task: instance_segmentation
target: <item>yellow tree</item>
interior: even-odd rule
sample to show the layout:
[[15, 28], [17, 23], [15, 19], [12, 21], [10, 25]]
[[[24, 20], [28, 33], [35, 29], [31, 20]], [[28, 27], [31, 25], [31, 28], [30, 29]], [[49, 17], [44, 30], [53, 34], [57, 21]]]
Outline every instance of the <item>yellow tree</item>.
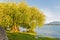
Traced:
[[[0, 21], [0, 25], [5, 26], [3, 27], [12, 26], [13, 27], [13, 31], [18, 32], [19, 30], [19, 29], [15, 27], [19, 25], [16, 23], [18, 23], [17, 19], [19, 18], [17, 17], [21, 15], [17, 14], [17, 8], [15, 3], [1, 3], [0, 6], [0, 12], [1, 10], [0, 15], [0, 19], [1, 17]], [[14, 6], [14, 7], [13, 8], [13, 6]], [[17, 16], [16, 17], [16, 15], [17, 15]]]
[[[32, 15], [30, 13], [30, 7], [26, 4], [23, 2], [22, 2], [18, 4], [18, 13], [22, 13], [20, 15], [21, 19], [20, 17], [20, 23], [21, 25], [20, 26], [26, 27], [24, 25], [28, 24], [30, 21], [30, 17], [32, 17], [28, 15]], [[28, 23], [27, 24], [27, 22], [28, 22]]]
[[29, 29], [29, 31], [34, 32], [34, 30], [36, 27], [37, 26], [42, 26], [45, 20], [45, 16], [42, 12], [37, 9], [38, 8], [28, 6], [26, 3], [22, 2], [18, 4], [14, 3], [0, 3], [0, 19], [1, 17], [0, 21], [0, 25], [4, 26], [8, 26], [8, 25], [12, 27], [12, 31], [15, 32], [19, 32], [19, 27], [18, 29], [19, 26], [22, 27]]
[[45, 19], [45, 15], [39, 10], [35, 7], [31, 7], [31, 15], [32, 13], [31, 17], [30, 21], [31, 19], [30, 26], [29, 30], [32, 32], [34, 32], [34, 30], [37, 26], [41, 27], [44, 23]]
[[11, 24], [11, 17], [8, 15], [6, 15], [6, 11], [8, 13], [7, 11], [9, 11], [5, 9], [8, 7], [4, 7], [7, 5], [4, 3], [0, 3], [0, 25], [2, 25], [5, 29], [6, 27], [6, 26]]
[[11, 22], [12, 26], [11, 24], [12, 28], [12, 30], [11, 28], [12, 32], [19, 32], [19, 28], [17, 27], [21, 24], [19, 24], [20, 19], [18, 18], [20, 18], [20, 14], [18, 14], [17, 9], [17, 5], [14, 3], [9, 3], [8, 6], [9, 13], [7, 14], [11, 17], [12, 23]]
[[20, 15], [22, 20], [21, 21], [20, 25], [21, 24], [20, 26], [24, 27], [28, 29], [30, 29], [28, 30], [34, 32], [34, 28], [35, 30], [36, 26], [40, 26], [41, 27], [44, 23], [45, 19], [45, 15], [40, 11], [36, 8], [34, 7], [29, 7], [26, 3], [23, 2], [19, 3], [18, 8], [18, 12], [22, 14]]

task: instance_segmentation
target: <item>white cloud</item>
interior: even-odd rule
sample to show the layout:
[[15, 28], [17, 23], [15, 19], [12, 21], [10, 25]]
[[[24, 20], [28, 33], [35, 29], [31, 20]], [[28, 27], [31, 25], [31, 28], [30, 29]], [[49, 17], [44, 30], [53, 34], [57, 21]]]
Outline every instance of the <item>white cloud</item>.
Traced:
[[48, 23], [53, 21], [52, 18], [53, 20], [53, 16], [54, 16], [52, 11], [48, 8], [43, 8], [41, 9], [44, 14], [46, 15], [46, 19], [45, 23]]
[[5, 0], [0, 0], [0, 2], [3, 2]]
[[16, 0], [0, 0], [0, 2], [16, 2]]
[[60, 9], [57, 9], [60, 8], [60, 7], [59, 7], [55, 9], [55, 11], [52, 11], [48, 8], [43, 8], [41, 9], [44, 14], [46, 15], [46, 19], [45, 24], [48, 23], [55, 21], [60, 21], [59, 17], [60, 19], [60, 13], [59, 15], [60, 11], [59, 12]]
[[60, 6], [59, 6], [54, 7], [60, 9]]
[[46, 16], [47, 17], [52, 17], [52, 13], [49, 9], [45, 8], [41, 9], [41, 10]]

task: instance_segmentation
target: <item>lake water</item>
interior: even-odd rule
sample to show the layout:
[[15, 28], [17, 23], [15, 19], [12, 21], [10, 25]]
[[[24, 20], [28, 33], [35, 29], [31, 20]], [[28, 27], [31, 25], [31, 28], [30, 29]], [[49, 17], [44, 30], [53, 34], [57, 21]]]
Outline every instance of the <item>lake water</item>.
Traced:
[[41, 35], [45, 37], [49, 37], [60, 38], [60, 25], [45, 25], [41, 28], [37, 27], [35, 31], [36, 31], [37, 35]]

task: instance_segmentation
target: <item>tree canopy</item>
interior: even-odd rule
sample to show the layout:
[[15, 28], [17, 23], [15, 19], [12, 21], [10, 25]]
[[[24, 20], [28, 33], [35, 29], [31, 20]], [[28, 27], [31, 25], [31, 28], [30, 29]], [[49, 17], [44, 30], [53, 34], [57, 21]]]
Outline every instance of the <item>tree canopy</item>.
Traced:
[[25, 3], [23, 2], [21, 2], [17, 4], [15, 3], [0, 3], [0, 25], [1, 25], [5, 27], [9, 26], [8, 25], [12, 27], [13, 26], [19, 27], [18, 26], [30, 29], [34, 29], [36, 26], [40, 26], [41, 27], [44, 23], [45, 19], [45, 15], [42, 13], [44, 12], [42, 12], [38, 9], [35, 7], [31, 7], [29, 6]]

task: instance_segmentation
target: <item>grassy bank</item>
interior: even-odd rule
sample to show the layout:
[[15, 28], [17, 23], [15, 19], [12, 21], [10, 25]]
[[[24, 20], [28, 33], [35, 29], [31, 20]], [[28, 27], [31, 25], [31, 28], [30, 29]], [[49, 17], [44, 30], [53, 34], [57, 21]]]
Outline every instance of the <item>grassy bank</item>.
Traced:
[[56, 38], [47, 38], [45, 37], [41, 38], [43, 37], [37, 38], [35, 38], [35, 36], [27, 34], [21, 33], [7, 33], [7, 35], [9, 39], [10, 40], [60, 40], [60, 39]]

